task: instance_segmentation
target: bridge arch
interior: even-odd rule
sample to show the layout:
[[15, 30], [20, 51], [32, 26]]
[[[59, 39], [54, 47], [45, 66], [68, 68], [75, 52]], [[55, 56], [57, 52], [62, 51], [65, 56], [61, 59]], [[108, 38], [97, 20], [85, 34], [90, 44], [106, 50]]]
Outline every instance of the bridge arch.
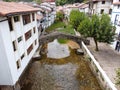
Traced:
[[40, 36], [39, 41], [39, 45], [40, 45], [51, 42], [52, 41], [55, 39], [61, 39], [59, 38], [63, 39], [66, 39], [71, 40], [77, 43], [78, 43], [79, 46], [82, 47], [82, 41], [86, 42], [87, 41], [79, 36], [72, 35], [58, 32], [54, 32], [52, 33], [51, 33], [47, 35]]

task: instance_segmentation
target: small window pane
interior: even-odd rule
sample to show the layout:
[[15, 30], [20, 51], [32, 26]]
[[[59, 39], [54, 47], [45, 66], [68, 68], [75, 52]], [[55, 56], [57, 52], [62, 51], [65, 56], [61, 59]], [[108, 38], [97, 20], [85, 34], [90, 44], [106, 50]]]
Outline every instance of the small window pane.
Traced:
[[16, 63], [17, 67], [18, 70], [20, 67], [20, 61], [19, 59]]
[[25, 57], [25, 52], [23, 55], [22, 53], [21, 60]]
[[30, 14], [26, 14], [28, 15], [24, 15], [22, 16], [23, 20], [23, 25], [25, 25], [31, 22], [30, 19]]
[[35, 15], [36, 14], [32, 13], [32, 20], [35, 21]]
[[101, 14], [105, 13], [104, 12], [104, 9], [101, 9]]
[[33, 48], [33, 44], [31, 45], [30, 46], [27, 50], [27, 54], [29, 55]]
[[105, 4], [105, 1], [102, 1], [102, 4]]
[[18, 44], [21, 40], [22, 42], [22, 37], [19, 37], [18, 40]]
[[19, 16], [15, 16], [14, 19], [15, 22], [18, 22], [19, 20]]
[[33, 31], [35, 34], [36, 32], [36, 30], [34, 26]]
[[32, 35], [31, 30], [29, 30], [29, 31], [25, 33], [25, 40], [27, 41]]
[[10, 30], [10, 31], [14, 31], [13, 30], [12, 18], [10, 17], [8, 18], [8, 22]]
[[37, 40], [35, 40], [35, 45], [37, 45]]
[[16, 41], [14, 41], [12, 42], [13, 46], [13, 50], [16, 51], [17, 49]]

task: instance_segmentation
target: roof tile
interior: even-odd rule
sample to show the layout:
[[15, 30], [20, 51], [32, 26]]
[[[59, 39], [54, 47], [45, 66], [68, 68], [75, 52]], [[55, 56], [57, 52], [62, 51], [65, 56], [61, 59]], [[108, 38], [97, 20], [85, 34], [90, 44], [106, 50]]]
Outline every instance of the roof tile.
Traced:
[[39, 9], [38, 8], [34, 8], [30, 6], [24, 4], [12, 2], [4, 2], [0, 1], [0, 16], [7, 16], [19, 13], [24, 13], [29, 12], [38, 11]]

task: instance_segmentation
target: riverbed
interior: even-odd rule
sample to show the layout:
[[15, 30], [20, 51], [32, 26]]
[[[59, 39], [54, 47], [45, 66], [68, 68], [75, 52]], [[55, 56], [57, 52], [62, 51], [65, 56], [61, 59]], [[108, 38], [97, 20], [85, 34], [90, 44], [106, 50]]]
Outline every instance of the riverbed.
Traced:
[[[99, 85], [96, 78], [95, 77], [91, 71], [91, 70], [89, 67], [88, 63], [85, 59], [84, 56], [78, 55], [75, 53], [75, 49], [71, 49], [70, 47], [66, 46], [67, 44], [65, 46], [66, 48], [64, 49], [62, 45], [62, 47], [62, 50], [59, 48], [61, 48], [61, 47], [57, 47], [58, 49], [62, 51], [58, 51], [57, 54], [62, 57], [57, 58], [55, 57], [51, 58], [53, 57], [49, 56], [51, 57], [47, 57], [50, 52], [48, 51], [45, 55], [43, 55], [41, 59], [37, 61], [33, 61], [27, 70], [25, 77], [22, 81], [21, 86], [22, 84], [22, 90], [102, 90]], [[55, 45], [52, 50], [51, 48], [50, 50], [55, 51], [54, 49]], [[55, 54], [53, 51], [52, 53], [53, 55]], [[48, 47], [47, 45], [47, 49], [49, 50]], [[65, 50], [68, 50], [67, 53]], [[62, 52], [62, 55], [61, 53]], [[67, 55], [64, 55], [65, 54]]]

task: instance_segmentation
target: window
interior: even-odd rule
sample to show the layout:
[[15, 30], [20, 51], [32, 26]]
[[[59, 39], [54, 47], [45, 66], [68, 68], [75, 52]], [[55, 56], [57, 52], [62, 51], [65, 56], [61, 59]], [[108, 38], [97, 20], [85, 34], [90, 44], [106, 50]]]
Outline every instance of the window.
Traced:
[[118, 10], [120, 7], [120, 5], [118, 5]]
[[20, 61], [19, 59], [16, 63], [17, 67], [18, 70], [20, 67]]
[[105, 1], [102, 1], [102, 4], [105, 4]]
[[25, 57], [25, 52], [23, 55], [22, 53], [21, 60]]
[[21, 40], [22, 42], [22, 36], [17, 39], [18, 40], [18, 44]]
[[36, 30], [34, 26], [33, 31], [33, 33], [36, 33]]
[[19, 21], [19, 16], [14, 16], [14, 21], [17, 22]]
[[31, 31], [30, 29], [29, 31], [25, 33], [25, 40], [27, 40], [32, 36]]
[[30, 19], [30, 14], [26, 14], [28, 15], [24, 15], [22, 16], [23, 20], [23, 25], [25, 25], [31, 22]]
[[35, 21], [35, 15], [36, 14], [32, 13], [32, 21]]
[[101, 12], [99, 13], [103, 14], [104, 13], [104, 9], [101, 9]]
[[33, 48], [33, 44], [31, 45], [30, 46], [27, 50], [27, 54], [29, 55]]
[[11, 17], [8, 18], [8, 22], [10, 30], [11, 31], [13, 31], [12, 19]]
[[112, 9], [109, 9], [109, 14], [113, 13], [112, 12]]
[[35, 45], [37, 45], [37, 38], [35, 41]]
[[16, 41], [14, 41], [12, 42], [13, 46], [13, 50], [16, 51], [17, 50], [17, 46]]
[[119, 20], [118, 22], [119, 18], [119, 14], [116, 14], [114, 22], [115, 25], [119, 25], [118, 24]]

